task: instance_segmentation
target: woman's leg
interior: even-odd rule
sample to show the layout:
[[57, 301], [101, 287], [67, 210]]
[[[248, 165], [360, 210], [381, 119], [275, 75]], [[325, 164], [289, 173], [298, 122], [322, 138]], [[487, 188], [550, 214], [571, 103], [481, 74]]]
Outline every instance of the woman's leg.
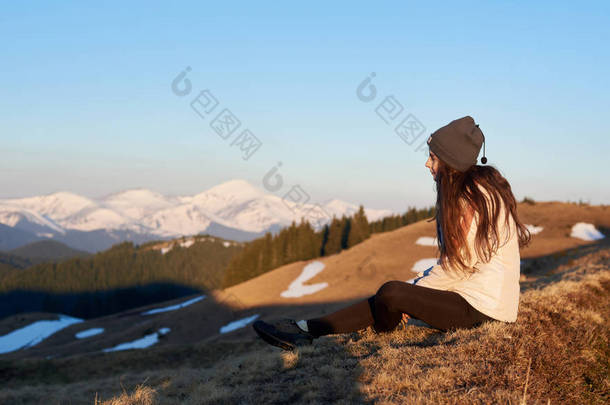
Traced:
[[399, 323], [403, 313], [420, 320], [435, 328], [445, 331], [454, 328], [467, 328], [476, 326], [486, 320], [492, 319], [481, 313], [471, 306], [465, 299], [455, 292], [439, 290], [410, 284], [406, 282], [394, 280], [384, 283], [374, 295], [326, 316], [307, 320], [307, 325], [310, 333], [316, 337], [323, 335], [356, 331], [372, 325], [376, 332], [392, 331]]
[[349, 332], [363, 329], [375, 323], [372, 313], [372, 309], [374, 305], [375, 295], [369, 297], [323, 317], [311, 319], [307, 319], [307, 326], [309, 331], [314, 337], [318, 337], [324, 335]]

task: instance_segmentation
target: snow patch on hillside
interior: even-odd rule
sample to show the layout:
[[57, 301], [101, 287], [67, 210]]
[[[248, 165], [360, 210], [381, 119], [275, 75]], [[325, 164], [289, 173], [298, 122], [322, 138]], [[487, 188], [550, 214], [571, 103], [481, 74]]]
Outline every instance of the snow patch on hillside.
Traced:
[[[190, 238], [185, 240], [178, 243], [181, 247], [186, 248], [190, 247], [191, 246], [195, 243], [195, 239], [194, 238]], [[162, 247], [160, 250], [161, 253], [164, 254], [168, 253], [170, 251], [174, 248], [175, 245], [176, 244], [172, 243], [168, 246]]]
[[536, 226], [529, 224], [525, 224], [525, 226], [529, 231], [532, 235], [536, 234], [542, 231], [544, 227], [540, 226]]
[[301, 273], [289, 286], [287, 290], [283, 291], [280, 295], [285, 298], [294, 298], [303, 296], [313, 294], [327, 287], [329, 283], [325, 282], [309, 285], [305, 285], [304, 283], [315, 276], [323, 270], [325, 266], [321, 261], [313, 261], [305, 266]]
[[412, 272], [418, 273], [423, 271], [437, 264], [439, 259], [437, 258], [425, 258], [419, 260], [415, 263], [411, 269]]
[[41, 342], [48, 337], [62, 329], [76, 323], [83, 322], [82, 319], [72, 317], [64, 315], [59, 315], [59, 319], [55, 320], [44, 320], [38, 321], [9, 333], [0, 337], [0, 353], [6, 353], [31, 347]]
[[170, 332], [170, 328], [160, 328], [157, 332], [147, 335], [141, 338], [130, 342], [122, 343], [111, 348], [103, 349], [103, 352], [108, 352], [125, 350], [134, 349], [141, 349], [149, 347], [155, 344], [159, 341], [159, 337], [166, 334]]
[[570, 236], [576, 238], [588, 241], [598, 240], [603, 238], [606, 236], [595, 228], [594, 224], [579, 222], [572, 227]]
[[256, 319], [259, 315], [260, 314], [256, 314], [249, 317], [243, 318], [229, 323], [229, 324], [225, 325], [220, 328], [220, 333], [227, 333], [234, 330], [241, 328], [245, 326]]
[[81, 339], [86, 338], [100, 334], [104, 332], [104, 328], [89, 328], [91, 329], [84, 330], [79, 332], [75, 334], [76, 339]]
[[141, 315], [150, 315], [152, 314], [164, 312], [177, 310], [193, 304], [203, 299], [207, 296], [203, 295], [202, 295], [183, 302], [179, 304], [174, 305], [156, 309], [154, 309], [141, 313]]
[[436, 246], [438, 245], [436, 237], [431, 237], [423, 236], [425, 237], [420, 237], [414, 242], [418, 245], [427, 246]]

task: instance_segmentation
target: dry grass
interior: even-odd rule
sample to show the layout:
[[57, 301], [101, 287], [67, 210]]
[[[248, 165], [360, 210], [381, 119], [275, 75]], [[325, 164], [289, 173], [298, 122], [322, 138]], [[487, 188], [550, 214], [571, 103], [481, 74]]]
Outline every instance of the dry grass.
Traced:
[[[122, 364], [123, 372], [110, 376], [102, 376], [64, 384], [59, 383], [1, 389], [0, 403], [38, 403], [45, 397], [45, 403], [146, 404], [208, 404], [227, 403], [250, 404], [332, 403], [347, 404], [375, 403], [384, 404], [420, 403], [603, 404], [610, 402], [609, 358], [610, 270], [610, 250], [606, 249], [577, 259], [547, 276], [542, 276], [522, 293], [518, 320], [515, 324], [489, 323], [474, 329], [442, 333], [416, 324], [384, 334], [375, 334], [370, 328], [359, 332], [324, 337], [294, 352], [284, 352], [257, 339], [229, 352], [225, 346], [215, 346], [224, 354], [200, 366], [193, 362], [179, 361], [174, 366], [150, 367], [145, 371], [131, 370], [128, 359]], [[130, 395], [124, 387], [133, 390]]]
[[157, 404], [156, 397], [155, 398], [156, 391], [148, 386], [138, 385], [132, 394], [125, 392], [120, 396], [107, 401], [102, 402], [95, 398], [94, 405], [153, 405]]

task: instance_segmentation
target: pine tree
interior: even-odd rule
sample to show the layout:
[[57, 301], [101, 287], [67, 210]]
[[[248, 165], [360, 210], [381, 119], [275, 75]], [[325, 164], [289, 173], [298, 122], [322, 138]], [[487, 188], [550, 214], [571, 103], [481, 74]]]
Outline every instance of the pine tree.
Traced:
[[352, 220], [353, 219], [342, 216], [341, 223], [342, 230], [341, 233], [341, 250], [349, 248], [348, 243], [348, 239], [352, 225]]
[[325, 251], [325, 255], [329, 255], [334, 254], [340, 252], [341, 248], [341, 241], [343, 228], [341, 220], [336, 218], [333, 214], [333, 218], [330, 225], [329, 230], [328, 239], [326, 245]]
[[273, 268], [271, 263], [272, 257], [272, 237], [270, 232], [266, 232], [264, 238], [262, 252], [262, 273], [269, 271]]
[[348, 247], [353, 246], [361, 242], [369, 237], [371, 232], [371, 228], [369, 224], [364, 211], [364, 207], [360, 204], [359, 210], [354, 214], [351, 229], [348, 240]]
[[327, 249], [328, 240], [330, 232], [330, 228], [328, 224], [325, 224], [323, 229], [322, 232], [322, 237], [320, 251], [320, 256], [328, 256]]

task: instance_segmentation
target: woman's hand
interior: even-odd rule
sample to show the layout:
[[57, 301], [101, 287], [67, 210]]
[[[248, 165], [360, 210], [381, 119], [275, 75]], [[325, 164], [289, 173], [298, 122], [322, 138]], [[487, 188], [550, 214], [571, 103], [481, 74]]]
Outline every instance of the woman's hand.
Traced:
[[410, 316], [408, 314], [404, 313], [402, 313], [402, 319], [406, 324], [410, 318]]

